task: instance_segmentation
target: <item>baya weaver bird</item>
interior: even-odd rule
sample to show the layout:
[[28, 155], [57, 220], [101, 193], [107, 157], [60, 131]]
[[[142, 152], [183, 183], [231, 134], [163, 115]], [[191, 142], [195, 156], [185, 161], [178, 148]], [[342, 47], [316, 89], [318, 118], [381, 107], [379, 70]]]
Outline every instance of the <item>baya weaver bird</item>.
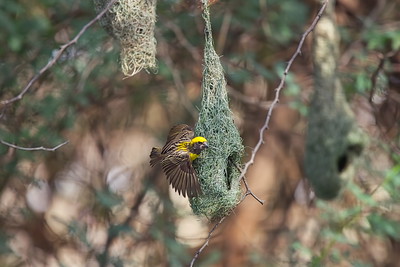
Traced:
[[200, 154], [204, 149], [208, 148], [208, 144], [206, 138], [199, 136], [194, 138], [194, 132], [192, 128], [184, 123], [171, 128], [166, 143], [163, 148], [155, 147], [152, 150], [150, 156], [150, 164], [152, 167], [157, 164], [160, 163], [164, 173], [165, 173], [169, 182], [176, 191], [184, 197], [188, 196], [190, 198], [198, 196], [201, 192], [201, 189], [194, 169], [192, 163]]

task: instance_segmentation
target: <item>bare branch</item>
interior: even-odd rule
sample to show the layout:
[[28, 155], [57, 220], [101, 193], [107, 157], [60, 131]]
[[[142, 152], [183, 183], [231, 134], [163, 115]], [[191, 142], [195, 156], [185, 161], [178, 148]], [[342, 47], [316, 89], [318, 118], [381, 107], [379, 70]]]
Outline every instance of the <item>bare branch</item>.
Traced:
[[58, 61], [61, 56], [66, 50], [69, 47], [75, 44], [79, 39], [86, 31], [90, 27], [104, 15], [117, 0], [111, 0], [107, 5], [104, 10], [100, 12], [97, 16], [84, 26], [74, 38], [67, 43], [61, 46], [57, 52], [39, 72], [33, 77], [31, 79], [21, 92], [16, 96], [10, 99], [1, 101], [0, 104], [3, 105], [7, 105], [17, 101], [21, 100], [23, 97], [29, 90], [36, 81], [47, 71]]
[[17, 149], [27, 151], [48, 151], [53, 152], [57, 150], [59, 148], [65, 145], [70, 142], [68, 140], [52, 148], [48, 148], [44, 147], [43, 146], [30, 148], [18, 146], [7, 142], [3, 140], [0, 140], [0, 144], [1, 143], [4, 145]]
[[[274, 108], [279, 102], [280, 93], [285, 83], [286, 78], [291, 67], [293, 63], [297, 56], [301, 54], [301, 49], [307, 36], [312, 32], [320, 19], [322, 15], [325, 10], [329, 0], [326, 0], [322, 5], [318, 13], [309, 27], [303, 34], [300, 40], [297, 48], [295, 52], [292, 56], [287, 65], [285, 69], [282, 77], [278, 86], [275, 90], [275, 97], [268, 111], [264, 124], [259, 131], [259, 140], [252, 152], [250, 160], [246, 163], [238, 179], [243, 181], [247, 191], [240, 201], [239, 204], [249, 195], [252, 195], [256, 200], [262, 204], [265, 202], [256, 196], [255, 196], [250, 189], [245, 178], [245, 176], [249, 168], [254, 162], [255, 157], [261, 146], [264, 142], [264, 132], [268, 129], [271, 116]], [[208, 245], [213, 233], [220, 224], [224, 221], [227, 215], [219, 220], [210, 231], [207, 238], [205, 242], [196, 253], [192, 259], [189, 267], [192, 267], [196, 259], [198, 258], [200, 254]]]
[[[251, 190], [248, 184], [245, 176], [243, 176], [242, 180], [245, 186], [246, 190], [246, 191], [242, 198], [238, 204], [239, 204], [249, 195], [253, 196], [254, 199], [258, 201], [261, 205], [263, 205], [265, 201], [257, 197]], [[231, 161], [238, 170], [240, 172], [244, 171], [235, 163], [236, 162]]]
[[242, 179], [246, 188], [246, 192], [244, 196], [245, 197], [249, 195], [250, 195], [262, 205], [266, 202], [263, 200], [262, 200], [255, 195], [251, 190], [249, 186], [245, 177], [244, 175]]
[[262, 144], [264, 144], [264, 132], [269, 128], [269, 124], [274, 107], [279, 103], [280, 92], [284, 86], [286, 78], [291, 67], [293, 63], [297, 56], [301, 54], [301, 49], [304, 43], [305, 39], [314, 29], [316, 25], [320, 19], [329, 1], [330, 0], [326, 0], [323, 4], [314, 20], [307, 30], [303, 34], [296, 50], [287, 64], [282, 77], [278, 86], [275, 90], [275, 96], [274, 100], [271, 105], [266, 117], [264, 124], [259, 131], [259, 140], [252, 152], [250, 159], [245, 165], [239, 179], [243, 179], [247, 172], [249, 167], [254, 163], [254, 159]]
[[201, 253], [208, 245], [211, 238], [214, 232], [223, 221], [225, 220], [226, 216], [224, 217], [222, 217], [213, 227], [210, 231], [207, 238], [205, 242], [199, 250], [197, 250], [196, 254], [195, 254], [190, 263], [190, 267], [193, 267], [194, 263]]

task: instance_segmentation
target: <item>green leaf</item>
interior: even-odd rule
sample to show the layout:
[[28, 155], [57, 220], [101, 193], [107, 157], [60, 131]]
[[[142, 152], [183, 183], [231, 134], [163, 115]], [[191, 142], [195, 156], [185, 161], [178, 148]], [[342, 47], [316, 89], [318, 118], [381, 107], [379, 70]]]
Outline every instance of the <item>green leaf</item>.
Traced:
[[361, 72], [363, 73], [360, 73], [356, 76], [355, 87], [357, 91], [358, 92], [362, 93], [368, 91], [371, 87], [371, 82], [370, 78], [366, 72]]
[[8, 244], [9, 240], [9, 236], [3, 232], [0, 232], [0, 255], [8, 253], [11, 253], [12, 251], [9, 246]]
[[108, 228], [109, 235], [114, 237], [119, 235], [121, 233], [129, 233], [135, 230], [128, 225], [122, 224], [118, 224], [116, 225], [111, 225], [109, 229]]
[[87, 238], [87, 230], [86, 225], [82, 225], [78, 222], [77, 221], [73, 221], [67, 225], [70, 233], [75, 236], [83, 243], [88, 247], [90, 247], [90, 244]]
[[104, 191], [97, 191], [96, 194], [96, 198], [102, 205], [106, 207], [111, 208], [118, 205], [122, 203], [122, 198], [117, 195], [107, 190], [102, 190]]
[[324, 266], [323, 262], [323, 258], [322, 260], [321, 256], [320, 256], [317, 255], [313, 256], [309, 265], [311, 267], [319, 267]]
[[348, 186], [349, 189], [357, 199], [367, 205], [372, 207], [377, 206], [377, 202], [373, 199], [371, 195], [364, 193], [361, 188], [357, 185], [349, 181]]
[[400, 200], [400, 195], [399, 191], [400, 187], [400, 164], [395, 166], [387, 172], [386, 177], [383, 184], [383, 188], [389, 193], [394, 200]]
[[10, 49], [14, 52], [15, 52], [19, 51], [22, 47], [22, 39], [21, 37], [17, 35], [12, 35], [8, 41], [8, 45]]
[[230, 79], [236, 84], [241, 84], [249, 80], [250, 80], [251, 76], [249, 72], [247, 70], [241, 69], [239, 69], [233, 72], [228, 73]]
[[268, 80], [272, 80], [274, 77], [272, 73], [266, 68], [262, 65], [257, 62], [256, 60], [252, 60], [252, 65], [258, 73], [264, 77], [264, 78]]
[[352, 266], [355, 267], [373, 267], [373, 265], [369, 263], [361, 262], [363, 261], [356, 261], [352, 263]]
[[389, 30], [385, 31], [377, 28], [369, 31], [364, 35], [364, 40], [367, 41], [367, 45], [368, 49], [372, 50], [389, 51], [396, 50], [400, 48], [400, 32], [397, 30]]
[[372, 231], [379, 235], [391, 237], [397, 240], [400, 240], [400, 222], [395, 221], [384, 217], [382, 215], [375, 213], [371, 213], [367, 218], [371, 227]]

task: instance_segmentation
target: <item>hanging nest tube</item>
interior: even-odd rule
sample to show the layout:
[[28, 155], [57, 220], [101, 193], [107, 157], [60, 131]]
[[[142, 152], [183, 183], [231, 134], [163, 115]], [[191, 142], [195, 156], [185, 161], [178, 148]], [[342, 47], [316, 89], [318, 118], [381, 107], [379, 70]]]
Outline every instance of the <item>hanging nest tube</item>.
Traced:
[[[156, 40], [154, 36], [154, 32], [156, 19], [156, 0], [118, 0], [100, 20], [101, 24], [106, 31], [120, 43], [121, 49], [120, 57], [121, 61], [121, 68], [125, 76], [132, 76], [144, 69], [151, 71], [156, 71], [157, 67], [156, 56]], [[98, 13], [106, 7], [110, 0], [94, 0], [95, 8]]]
[[198, 122], [195, 129], [196, 135], [203, 136], [209, 141], [210, 148], [202, 153], [201, 157], [194, 162], [194, 166], [201, 184], [203, 194], [190, 200], [191, 206], [195, 214], [204, 215], [212, 221], [219, 219], [229, 214], [235, 207], [238, 203], [241, 195], [240, 182], [238, 179], [240, 174], [239, 170], [244, 149], [240, 135], [233, 121], [232, 114], [230, 109], [226, 87], [226, 82], [222, 66], [219, 57], [214, 49], [211, 28], [209, 9], [206, 1], [204, 4], [203, 17], [205, 21], [205, 37], [204, 64], [202, 86], [203, 95], [201, 108]]

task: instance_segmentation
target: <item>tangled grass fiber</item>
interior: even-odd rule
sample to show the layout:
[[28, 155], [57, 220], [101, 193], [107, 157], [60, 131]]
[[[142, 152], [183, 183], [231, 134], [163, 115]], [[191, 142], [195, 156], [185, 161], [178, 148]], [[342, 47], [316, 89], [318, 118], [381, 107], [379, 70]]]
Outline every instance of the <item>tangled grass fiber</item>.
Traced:
[[[118, 0], [102, 18], [100, 22], [109, 34], [119, 41], [121, 48], [120, 58], [121, 60], [121, 68], [125, 76], [132, 76], [144, 69], [149, 71], [153, 71], [157, 69], [156, 54], [156, 40], [154, 36], [154, 32], [156, 19], [156, 0]], [[96, 12], [99, 12], [105, 8], [110, 0], [94, 0]]]
[[208, 139], [210, 146], [199, 159], [194, 162], [196, 171], [202, 188], [203, 194], [190, 200], [194, 213], [204, 215], [213, 221], [228, 215], [238, 203], [241, 194], [239, 177], [240, 173], [239, 168], [244, 149], [240, 135], [233, 121], [232, 113], [229, 107], [229, 102], [226, 87], [226, 81], [220, 59], [215, 50], [213, 44], [209, 9], [207, 1], [203, 1], [203, 17], [205, 21], [205, 37], [204, 60], [202, 87], [203, 96], [199, 119], [195, 129], [197, 135], [204, 136]]

